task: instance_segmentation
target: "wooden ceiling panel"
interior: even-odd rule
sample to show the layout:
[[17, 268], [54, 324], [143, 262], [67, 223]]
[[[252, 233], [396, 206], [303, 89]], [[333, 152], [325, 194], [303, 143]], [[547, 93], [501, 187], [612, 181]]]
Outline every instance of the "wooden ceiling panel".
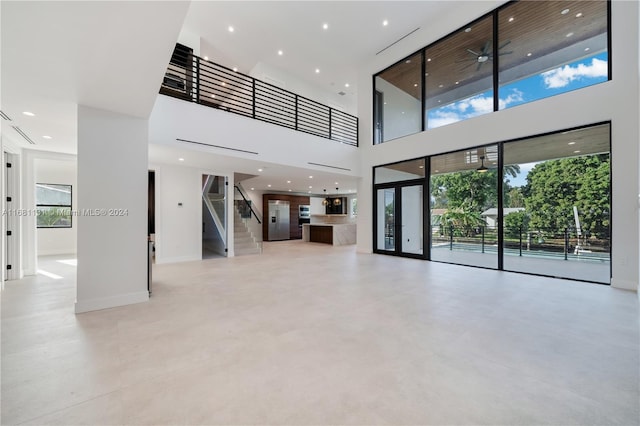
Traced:
[[[558, 51], [590, 40], [607, 32], [607, 1], [593, 1], [522, 1], [511, 4], [498, 12], [499, 32], [499, 59], [502, 71], [521, 66]], [[425, 77], [427, 98], [434, 98], [456, 89], [460, 93], [461, 99], [490, 89], [494, 58], [493, 45], [493, 16], [489, 15], [446, 37], [425, 50]], [[419, 53], [383, 72], [379, 76], [419, 100], [423, 97], [419, 83], [421, 68]], [[581, 50], [567, 51], [566, 63], [607, 49], [602, 45], [583, 48], [581, 44]], [[517, 75], [523, 76], [547, 70], [532, 68]], [[464, 87], [468, 88], [469, 93], [465, 92]]]
[[[534, 163], [540, 161], [605, 153], [610, 152], [610, 127], [607, 123], [596, 126], [535, 137], [516, 142], [509, 142], [504, 145], [504, 165]], [[477, 169], [481, 164], [481, 157], [485, 156], [484, 165], [489, 168], [497, 168], [497, 145], [475, 148], [431, 157], [431, 174], [440, 174], [472, 170]]]

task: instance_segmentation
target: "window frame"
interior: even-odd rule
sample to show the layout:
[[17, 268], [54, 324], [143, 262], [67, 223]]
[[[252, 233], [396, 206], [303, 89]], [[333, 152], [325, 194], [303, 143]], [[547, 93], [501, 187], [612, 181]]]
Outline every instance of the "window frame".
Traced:
[[[375, 135], [376, 131], [376, 120], [372, 119], [372, 134], [371, 141], [373, 146], [378, 145], [428, 130], [428, 124], [426, 118], [426, 106], [427, 100], [425, 90], [426, 51], [455, 34], [490, 16], [493, 20], [493, 33], [492, 48], [494, 52], [498, 52], [500, 31], [499, 24], [499, 13], [514, 4], [526, 0], [511, 0], [502, 5], [463, 25], [431, 43], [405, 56], [399, 60], [377, 72], [372, 75], [372, 117], [376, 118], [376, 104], [375, 100], [376, 84], [376, 78], [390, 69], [398, 65], [417, 54], [421, 54], [422, 59], [420, 82], [422, 94], [421, 98], [422, 108], [422, 123], [421, 130], [393, 139], [376, 141]], [[606, 4], [606, 21], [607, 43], [607, 68], [608, 74], [606, 80], [593, 85], [595, 85], [611, 81], [613, 77], [613, 65], [611, 24], [611, 0], [604, 0]], [[500, 88], [499, 81], [500, 65], [498, 56], [492, 62], [493, 68], [492, 72], [493, 84], [491, 91], [493, 95], [493, 112], [499, 112], [499, 94]], [[571, 90], [557, 94], [523, 103], [527, 104], [574, 91]], [[384, 121], [381, 133], [384, 134]], [[584, 88], [594, 86], [590, 85]]]
[[41, 213], [39, 207], [52, 208], [65, 209], [69, 209], [69, 224], [62, 226], [52, 226], [40, 225], [36, 216], [36, 229], [68, 229], [73, 227], [73, 216], [72, 212], [73, 208], [73, 184], [68, 184], [50, 183], [36, 182], [36, 189], [38, 185], [49, 186], [68, 187], [70, 196], [69, 204], [67, 205], [38, 203], [37, 194], [36, 195], [36, 214], [38, 217]]

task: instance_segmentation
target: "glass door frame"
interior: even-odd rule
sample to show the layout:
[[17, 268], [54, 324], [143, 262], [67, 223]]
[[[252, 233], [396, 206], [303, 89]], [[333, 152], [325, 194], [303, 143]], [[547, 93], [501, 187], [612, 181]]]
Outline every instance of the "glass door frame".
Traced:
[[[373, 253], [422, 259], [442, 263], [450, 263], [431, 259], [431, 246], [432, 242], [431, 225], [431, 161], [432, 157], [456, 152], [493, 146], [497, 146], [497, 160], [496, 168], [498, 172], [497, 187], [497, 215], [496, 219], [497, 233], [497, 267], [492, 267], [452, 263], [458, 265], [469, 267], [510, 272], [528, 275], [549, 277], [601, 285], [610, 285], [613, 277], [613, 252], [611, 240], [613, 224], [609, 223], [609, 282], [604, 282], [565, 276], [559, 276], [541, 272], [537, 273], [515, 270], [505, 267], [505, 238], [504, 207], [505, 203], [504, 194], [505, 175], [504, 150], [509, 144], [543, 136], [563, 135], [573, 131], [588, 129], [604, 125], [609, 125], [608, 146], [608, 153], [611, 165], [613, 161], [612, 142], [612, 121], [603, 121], [501, 141], [418, 157], [411, 159], [372, 166], [373, 183], [373, 202], [372, 211], [373, 239], [372, 243]], [[377, 212], [378, 190], [393, 188], [395, 197], [394, 201], [399, 207], [395, 213], [399, 218], [395, 223], [395, 235], [400, 237], [402, 228], [401, 218], [402, 188], [423, 184], [423, 255], [417, 255], [409, 253], [402, 253], [401, 237], [393, 250], [377, 250], [377, 229], [378, 219]], [[424, 158], [424, 167], [425, 177], [411, 180], [387, 182], [376, 184], [376, 169], [400, 163], [412, 161]], [[613, 167], [609, 168], [609, 218], [613, 218]]]
[[[429, 260], [430, 256], [431, 235], [427, 231], [429, 228], [430, 219], [429, 187], [427, 178], [421, 178], [412, 180], [375, 184], [373, 188], [373, 252], [377, 254], [381, 254]], [[402, 251], [402, 238], [397, 238], [402, 236], [402, 189], [405, 187], [418, 186], [422, 185], [423, 191], [423, 213], [422, 222], [423, 254], [418, 254], [406, 253]], [[395, 242], [393, 250], [383, 250], [377, 248], [378, 234], [378, 222], [381, 218], [377, 216], [378, 192], [381, 189], [394, 189], [395, 216], [394, 225], [394, 234]], [[429, 176], [428, 166], [424, 166], [427, 167], [426, 176]]]

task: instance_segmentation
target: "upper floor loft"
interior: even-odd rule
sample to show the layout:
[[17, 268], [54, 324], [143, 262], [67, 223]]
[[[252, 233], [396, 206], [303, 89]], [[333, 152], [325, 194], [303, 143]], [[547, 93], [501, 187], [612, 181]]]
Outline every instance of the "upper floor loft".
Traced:
[[351, 146], [358, 146], [358, 118], [354, 116], [244, 74], [196, 56], [189, 47], [177, 44], [172, 56], [160, 89], [161, 94], [240, 115], [317, 136]]

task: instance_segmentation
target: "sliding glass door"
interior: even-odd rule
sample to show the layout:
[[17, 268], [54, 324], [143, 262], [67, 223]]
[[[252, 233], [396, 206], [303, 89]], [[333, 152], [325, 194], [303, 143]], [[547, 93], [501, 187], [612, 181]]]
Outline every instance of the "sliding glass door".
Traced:
[[534, 137], [504, 144], [504, 181], [503, 185], [504, 209], [504, 270], [539, 274], [609, 284], [611, 275], [610, 231], [610, 124], [594, 126]]
[[498, 145], [490, 145], [431, 157], [431, 175], [430, 179], [431, 203], [431, 260], [475, 266], [494, 268], [498, 267], [497, 221], [498, 201]]
[[436, 261], [609, 284], [611, 279], [611, 230], [610, 123], [572, 129], [381, 166], [374, 168], [375, 222], [375, 252], [422, 258]]

